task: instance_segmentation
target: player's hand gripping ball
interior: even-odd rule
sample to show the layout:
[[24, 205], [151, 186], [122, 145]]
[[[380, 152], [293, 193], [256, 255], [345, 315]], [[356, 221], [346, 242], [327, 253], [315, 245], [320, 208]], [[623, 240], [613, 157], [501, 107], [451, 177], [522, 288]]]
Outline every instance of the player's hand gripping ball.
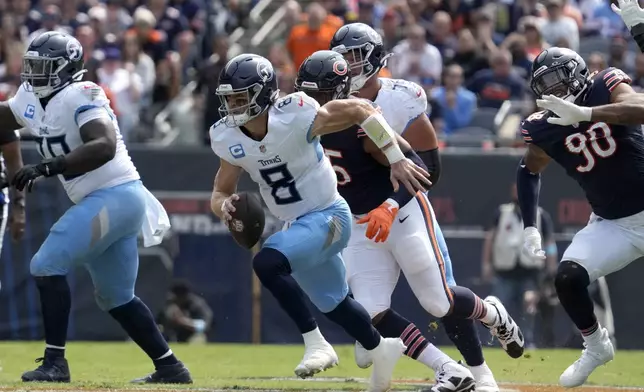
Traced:
[[227, 222], [229, 230], [237, 243], [244, 248], [250, 249], [257, 244], [263, 233], [265, 225], [265, 216], [263, 207], [259, 199], [255, 195], [244, 192], [237, 195], [239, 199], [231, 201], [235, 210], [230, 213], [232, 219]]

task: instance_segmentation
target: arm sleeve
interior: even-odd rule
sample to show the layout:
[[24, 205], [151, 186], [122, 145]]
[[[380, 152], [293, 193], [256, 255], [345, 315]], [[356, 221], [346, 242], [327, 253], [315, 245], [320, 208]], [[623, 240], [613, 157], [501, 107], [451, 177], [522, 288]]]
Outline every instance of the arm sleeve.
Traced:
[[524, 223], [524, 227], [535, 227], [536, 225], [538, 203], [540, 186], [540, 174], [532, 174], [527, 168], [522, 159], [517, 169], [517, 187], [519, 204]]
[[417, 154], [425, 165], [427, 169], [430, 174], [430, 179], [434, 187], [438, 183], [441, 173], [441, 161], [439, 152], [439, 148], [435, 148], [427, 151], [417, 152]]

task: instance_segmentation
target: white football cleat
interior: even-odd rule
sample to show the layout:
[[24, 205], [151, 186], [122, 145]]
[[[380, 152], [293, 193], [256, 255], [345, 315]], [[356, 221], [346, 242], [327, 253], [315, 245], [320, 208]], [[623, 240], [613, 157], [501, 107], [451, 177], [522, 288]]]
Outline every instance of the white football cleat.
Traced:
[[560, 385], [567, 388], [571, 388], [579, 386], [585, 383], [587, 379], [596, 368], [609, 362], [614, 358], [614, 348], [609, 336], [608, 332], [604, 327], [600, 329], [601, 336], [598, 342], [592, 344], [584, 343], [584, 348], [580, 358], [567, 368], [560, 377]]
[[339, 362], [338, 356], [332, 346], [326, 342], [317, 344], [306, 347], [303, 359], [294, 371], [297, 376], [304, 379], [331, 368], [337, 366]]
[[441, 366], [441, 371], [436, 374], [436, 384], [428, 390], [432, 392], [470, 392], [475, 391], [476, 386], [476, 382], [470, 370], [463, 366], [455, 362], [447, 362]]
[[500, 388], [496, 382], [493, 374], [491, 370], [484, 361], [482, 365], [470, 367], [467, 368], [471, 371], [476, 382], [476, 392], [500, 392]]
[[400, 338], [381, 338], [380, 344], [375, 349], [370, 352], [373, 362], [373, 367], [369, 385], [368, 392], [384, 392], [389, 391], [394, 368], [399, 359], [402, 357], [406, 347]]
[[358, 367], [364, 369], [368, 368], [373, 364], [369, 351], [364, 348], [360, 343], [356, 341], [355, 343], [354, 350], [355, 361]]
[[504, 306], [498, 298], [494, 296], [488, 296], [484, 301], [496, 308], [498, 316], [496, 322], [492, 325], [482, 324], [490, 330], [492, 335], [496, 337], [507, 354], [513, 358], [519, 358], [523, 355], [525, 342], [523, 335], [520, 329], [513, 319], [510, 316]]

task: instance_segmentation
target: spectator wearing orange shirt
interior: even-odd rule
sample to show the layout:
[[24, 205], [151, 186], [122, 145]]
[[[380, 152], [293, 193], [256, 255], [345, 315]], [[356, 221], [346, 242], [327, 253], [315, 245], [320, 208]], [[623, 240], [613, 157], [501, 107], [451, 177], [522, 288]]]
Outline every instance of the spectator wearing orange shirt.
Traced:
[[327, 14], [325, 9], [318, 3], [313, 2], [307, 7], [308, 22], [294, 27], [291, 31], [287, 41], [287, 49], [297, 70], [305, 59], [313, 53], [319, 50], [328, 50], [330, 42], [334, 34], [337, 29], [329, 25], [324, 23], [327, 19]]

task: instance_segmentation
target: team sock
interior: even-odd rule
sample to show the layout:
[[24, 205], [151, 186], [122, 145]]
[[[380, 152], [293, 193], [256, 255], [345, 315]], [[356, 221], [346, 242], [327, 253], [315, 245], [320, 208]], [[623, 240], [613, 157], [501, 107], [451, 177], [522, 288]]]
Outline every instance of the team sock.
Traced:
[[600, 328], [594, 313], [594, 306], [588, 290], [590, 279], [586, 270], [578, 264], [572, 261], [566, 260], [560, 263], [555, 281], [555, 286], [560, 303], [581, 333], [585, 337], [593, 335]]
[[451, 315], [452, 315], [458, 318], [478, 320], [489, 326], [494, 326], [498, 321], [498, 312], [494, 306], [484, 301], [469, 289], [461, 286], [454, 286], [450, 288], [453, 294], [453, 305]]
[[150, 310], [138, 297], [134, 297], [131, 301], [126, 304], [120, 306], [109, 310], [109, 314], [118, 322], [136, 344], [153, 360], [155, 367], [171, 365], [179, 362], [173, 354], [158, 328]]
[[45, 336], [45, 341], [46, 345], [45, 354], [46, 357], [64, 357], [66, 340], [71, 306], [71, 295], [69, 286], [65, 276], [61, 275], [49, 276], [35, 277], [37, 288], [38, 286]]
[[388, 309], [374, 322], [377, 329], [383, 337], [400, 337], [403, 341], [406, 347], [405, 355], [422, 363], [436, 371], [440, 371], [441, 366], [445, 363], [453, 360], [432, 344], [428, 342], [416, 325], [399, 314], [392, 309]]
[[366, 310], [356, 301], [348, 295], [341, 303], [337, 305], [335, 309], [325, 314], [330, 320], [343, 327], [346, 332], [363, 346], [366, 350], [373, 350], [380, 344], [381, 337], [376, 328], [372, 325], [370, 316]]
[[292, 276], [290, 275], [292, 271], [287, 258], [280, 252], [271, 248], [263, 248], [255, 257], [253, 261], [253, 268], [258, 278], [264, 287], [271, 292], [282, 308], [295, 323], [302, 335], [317, 329], [317, 325], [315, 319], [310, 311], [306, 302], [304, 294]]
[[456, 317], [452, 314], [441, 318], [445, 331], [449, 338], [457, 348], [463, 357], [467, 365], [471, 367], [481, 366], [484, 362], [481, 344], [474, 320]]

